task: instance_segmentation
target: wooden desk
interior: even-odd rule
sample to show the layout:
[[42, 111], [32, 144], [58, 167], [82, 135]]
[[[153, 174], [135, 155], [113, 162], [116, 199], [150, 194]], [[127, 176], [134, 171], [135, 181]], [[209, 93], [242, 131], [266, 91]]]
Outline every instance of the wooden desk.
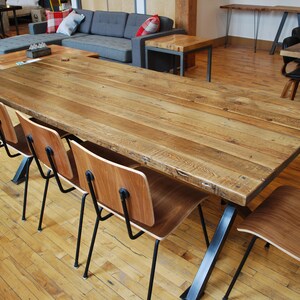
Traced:
[[[145, 41], [145, 57], [146, 67], [148, 70], [148, 52], [153, 51], [177, 55], [180, 57], [180, 75], [184, 77], [185, 63], [185, 56], [190, 53], [204, 50], [208, 50], [207, 67], [207, 81], [211, 82], [211, 73], [212, 51], [212, 43], [211, 39], [207, 39], [195, 36], [186, 35], [182, 34], [176, 34], [152, 39]], [[175, 63], [174, 65], [174, 71], [175, 69]]]
[[[57, 45], [48, 45], [51, 49], [51, 55], [57, 55], [62, 59], [71, 59], [78, 56], [82, 56], [98, 58], [99, 54], [95, 52], [91, 52], [72, 48], [65, 47]], [[25, 61], [31, 60], [30, 59], [26, 57], [26, 50], [21, 50], [19, 51], [18, 51], [6, 54], [0, 55], [0, 70], [2, 70], [16, 66], [16, 63], [22, 61], [27, 62]], [[44, 59], [48, 57], [49, 56], [45, 56], [43, 57], [38, 58], [40, 59]]]
[[229, 200], [219, 224], [190, 289], [185, 298], [196, 299], [203, 292], [236, 214], [236, 206], [245, 206], [285, 168], [300, 152], [300, 104], [296, 102], [286, 101], [240, 88], [215, 84], [110, 62], [81, 57], [62, 61], [54, 55], [37, 62], [0, 71], [0, 101], [12, 107], [46, 122], [132, 158], [154, 169]]
[[280, 55], [285, 56], [297, 58], [300, 58], [300, 44], [296, 44], [296, 45], [291, 46], [285, 49], [280, 51]]
[[258, 34], [261, 14], [263, 12], [273, 12], [271, 11], [284, 12], [280, 23], [275, 37], [271, 48], [269, 54], [273, 55], [275, 51], [278, 44], [278, 41], [286, 20], [289, 13], [296, 13], [298, 18], [298, 23], [300, 27], [300, 7], [282, 6], [268, 6], [254, 5], [232, 4], [227, 5], [223, 5], [219, 7], [227, 10], [227, 23], [226, 28], [225, 47], [227, 46], [228, 40], [228, 36], [231, 18], [232, 10], [254, 11], [254, 52], [256, 52]]
[[18, 10], [22, 9], [22, 6], [6, 5], [0, 5], [0, 23], [2, 32], [2, 36], [0, 36], [2, 38], [6, 37], [5, 36], [4, 27], [2, 17], [2, 12], [13, 11], [13, 13], [15, 24], [17, 36], [18, 34], [19, 36], [18, 23], [16, 15], [16, 10]]

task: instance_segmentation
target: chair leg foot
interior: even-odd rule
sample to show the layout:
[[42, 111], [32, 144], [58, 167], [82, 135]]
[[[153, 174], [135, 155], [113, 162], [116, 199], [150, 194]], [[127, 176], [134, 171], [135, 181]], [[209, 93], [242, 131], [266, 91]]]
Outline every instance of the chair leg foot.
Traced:
[[157, 240], [156, 239], [155, 244], [153, 254], [152, 264], [150, 276], [148, 291], [147, 300], [149, 300], [151, 299], [153, 286], [155, 271], [157, 258], [159, 243], [161, 241]]
[[293, 80], [290, 79], [285, 85], [280, 97], [282, 98], [286, 98], [287, 96], [287, 94], [290, 88], [293, 83]]

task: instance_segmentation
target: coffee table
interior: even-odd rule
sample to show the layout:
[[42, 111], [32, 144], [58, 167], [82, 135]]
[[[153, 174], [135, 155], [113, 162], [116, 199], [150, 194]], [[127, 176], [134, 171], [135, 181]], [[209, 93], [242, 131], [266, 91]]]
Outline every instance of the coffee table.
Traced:
[[[56, 55], [61, 56], [61, 59], [69, 60], [68, 59], [80, 56], [90, 57], [97, 58], [99, 57], [99, 54], [95, 52], [91, 52], [72, 48], [65, 47], [57, 45], [48, 45], [51, 49], [51, 55]], [[1, 70], [9, 68], [16, 66], [17, 61], [18, 62], [25, 62], [30, 60], [35, 61], [31, 59], [26, 57], [26, 50], [22, 50], [20, 51], [14, 52], [2, 55], [0, 55], [0, 70]], [[38, 60], [45, 58], [49, 56], [43, 56], [45, 57], [40, 57]]]
[[171, 35], [152, 39], [145, 41], [145, 60], [147, 70], [148, 68], [148, 52], [153, 51], [171, 54], [180, 56], [180, 75], [184, 77], [185, 61], [185, 56], [189, 53], [205, 50], [208, 49], [207, 71], [207, 75], [206, 77], [207, 81], [211, 82], [211, 72], [212, 50], [212, 43], [211, 39], [201, 38], [201, 37], [179, 34]]

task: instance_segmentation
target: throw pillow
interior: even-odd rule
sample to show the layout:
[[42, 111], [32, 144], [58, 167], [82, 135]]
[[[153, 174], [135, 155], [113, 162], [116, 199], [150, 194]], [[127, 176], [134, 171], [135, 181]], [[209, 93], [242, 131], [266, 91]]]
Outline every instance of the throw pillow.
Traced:
[[136, 34], [137, 37], [140, 36], [146, 35], [157, 32], [159, 30], [160, 24], [160, 20], [158, 16], [159, 15], [154, 15], [149, 18], [141, 25]]
[[69, 9], [67, 10], [54, 12], [47, 10], [46, 9], [47, 27], [47, 33], [55, 33], [57, 30], [60, 24], [63, 20], [63, 19], [67, 17], [72, 10], [73, 9]]
[[74, 11], [72, 11], [67, 17], [63, 19], [63, 20], [60, 24], [56, 32], [59, 33], [61, 33], [70, 36], [75, 32], [80, 23], [84, 20], [85, 16], [82, 14], [78, 14]]

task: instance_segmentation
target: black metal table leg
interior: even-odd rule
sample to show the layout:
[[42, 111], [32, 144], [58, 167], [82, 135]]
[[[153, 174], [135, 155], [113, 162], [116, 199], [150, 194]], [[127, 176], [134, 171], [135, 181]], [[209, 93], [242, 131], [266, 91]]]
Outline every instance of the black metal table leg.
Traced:
[[208, 49], [208, 54], [207, 69], [207, 73], [206, 78], [208, 82], [211, 82], [211, 74], [212, 58], [212, 46], [209, 46]]
[[15, 184], [19, 184], [25, 181], [26, 177], [26, 171], [27, 161], [30, 161], [31, 163], [32, 157], [24, 157], [20, 165], [19, 166], [17, 171], [12, 180]]
[[14, 9], [13, 12], [14, 18], [16, 30], [16, 34], [19, 35], [18, 23], [17, 19], [16, 12]]
[[224, 47], [226, 48], [228, 43], [228, 37], [230, 25], [232, 12], [232, 9], [228, 9], [227, 12], [227, 17], [226, 28], [225, 43]]
[[0, 37], [3, 38], [5, 37], [5, 34], [3, 21], [2, 16], [2, 12], [0, 12], [0, 19], [1, 33]]
[[284, 12], [282, 18], [276, 35], [272, 45], [271, 49], [269, 53], [271, 55], [273, 55], [276, 49], [277, 44], [284, 25], [288, 15], [288, 12]]
[[228, 234], [234, 221], [237, 211], [236, 207], [233, 204], [229, 203], [226, 207], [214, 235], [209, 247], [204, 257], [196, 275], [192, 284], [181, 296], [181, 299], [199, 299], [204, 292], [207, 281], [208, 281], [218, 257], [219, 254], [226, 240]]

